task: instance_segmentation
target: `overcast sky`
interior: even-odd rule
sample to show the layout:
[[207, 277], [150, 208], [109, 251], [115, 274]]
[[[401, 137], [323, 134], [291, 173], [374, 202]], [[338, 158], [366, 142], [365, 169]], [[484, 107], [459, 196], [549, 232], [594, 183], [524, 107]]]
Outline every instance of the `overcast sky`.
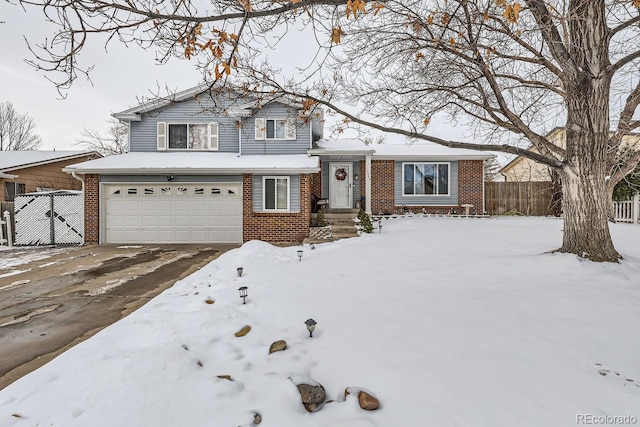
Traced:
[[[19, 113], [28, 113], [35, 121], [37, 134], [41, 135], [43, 142], [41, 149], [81, 149], [75, 143], [84, 128], [105, 130], [111, 113], [122, 111], [137, 104], [138, 97], [149, 96], [158, 86], [180, 91], [200, 84], [201, 78], [193, 64], [185, 60], [174, 60], [167, 64], [157, 65], [154, 60], [154, 54], [135, 47], [127, 48], [118, 43], [111, 43], [106, 52], [104, 45], [96, 40], [84, 50], [79, 58], [83, 66], [96, 65], [89, 82], [81, 76], [66, 93], [66, 99], [61, 99], [53, 83], [47, 80], [45, 73], [37, 71], [24, 60], [33, 57], [26, 44], [25, 36], [31, 44], [41, 43], [54, 33], [52, 26], [45, 21], [44, 16], [39, 9], [29, 9], [26, 13], [19, 7], [0, 0], [0, 51], [2, 55], [0, 62], [0, 101], [10, 101]], [[462, 129], [454, 129], [443, 123], [432, 122], [430, 128], [435, 136], [447, 138], [462, 138]], [[292, 57], [291, 52], [297, 52], [296, 56], [307, 49], [297, 49], [290, 43], [304, 43], [299, 34], [293, 34], [280, 54], [284, 61]], [[402, 141], [403, 137], [388, 135], [387, 141]], [[269, 52], [270, 57], [278, 58], [278, 53]]]

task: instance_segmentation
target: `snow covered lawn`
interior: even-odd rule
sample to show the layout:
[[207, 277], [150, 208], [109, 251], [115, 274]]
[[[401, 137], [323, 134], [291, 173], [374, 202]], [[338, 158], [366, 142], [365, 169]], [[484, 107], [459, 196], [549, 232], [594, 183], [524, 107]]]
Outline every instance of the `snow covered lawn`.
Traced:
[[[462, 219], [458, 218], [411, 218], [386, 221], [382, 233], [305, 248], [302, 263], [296, 256], [297, 247], [279, 248], [255, 241], [228, 253], [160, 295], [139, 310], [0, 392], [0, 426], [190, 426], [251, 426], [256, 412], [261, 414], [263, 426], [439, 426], [572, 426], [605, 416], [640, 418], [640, 225], [612, 225], [615, 243], [625, 258], [619, 265], [597, 264], [564, 254], [544, 254], [560, 245], [562, 220], [537, 218]], [[323, 385], [331, 402], [314, 413], [307, 413], [290, 378], [311, 377]], [[373, 393], [382, 401], [378, 411], [364, 412], [353, 395], [344, 400], [345, 387], [360, 387]], [[268, 355], [271, 342], [286, 339], [287, 350]], [[312, 339], [303, 322], [311, 317], [319, 323]], [[237, 288], [249, 286], [247, 304], [243, 306]], [[253, 329], [243, 338], [233, 334], [247, 324]], [[244, 267], [244, 276], [236, 277], [237, 266]], [[230, 375], [232, 381], [217, 376]]]

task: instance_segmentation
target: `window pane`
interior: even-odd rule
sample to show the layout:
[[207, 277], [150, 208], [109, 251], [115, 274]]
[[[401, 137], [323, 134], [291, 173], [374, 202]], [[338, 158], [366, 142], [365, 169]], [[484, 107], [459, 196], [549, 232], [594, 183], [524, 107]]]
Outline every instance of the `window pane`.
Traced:
[[189, 148], [197, 150], [206, 150], [208, 147], [207, 141], [208, 137], [208, 124], [190, 124], [189, 127], [189, 142], [190, 140]]
[[414, 194], [414, 164], [404, 164], [404, 194]]
[[269, 139], [274, 139], [275, 137], [275, 121], [273, 120], [266, 120], [266, 138]]
[[276, 209], [275, 201], [276, 197], [275, 190], [276, 192], [275, 183], [275, 179], [265, 179], [264, 186], [265, 184], [265, 209]]
[[438, 194], [449, 194], [448, 187], [448, 164], [439, 164], [438, 167]]
[[278, 179], [277, 186], [277, 209], [288, 209], [288, 205], [287, 201], [288, 197], [287, 186], [287, 179]]
[[26, 184], [22, 183], [16, 183], [16, 195], [25, 194], [26, 190]]
[[187, 149], [187, 124], [179, 125], [169, 124], [169, 148], [176, 149]]
[[14, 201], [15, 193], [15, 183], [11, 182], [6, 182], [5, 185], [5, 200], [8, 201]]
[[416, 183], [416, 194], [435, 194], [436, 178], [436, 166], [432, 164], [421, 164], [423, 165], [418, 165], [417, 169], [420, 169], [422, 181], [419, 189], [418, 183]]
[[285, 138], [285, 134], [286, 120], [280, 120], [276, 121], [276, 138], [279, 139], [283, 139]]

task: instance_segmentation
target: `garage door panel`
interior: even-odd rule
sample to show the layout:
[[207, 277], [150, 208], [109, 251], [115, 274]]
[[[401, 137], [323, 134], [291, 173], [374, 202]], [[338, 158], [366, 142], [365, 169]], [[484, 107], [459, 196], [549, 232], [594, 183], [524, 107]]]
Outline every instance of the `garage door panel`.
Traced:
[[219, 242], [240, 243], [242, 239], [242, 205], [240, 184], [187, 184], [137, 185], [120, 184], [105, 186], [105, 238], [108, 243], [212, 243]]

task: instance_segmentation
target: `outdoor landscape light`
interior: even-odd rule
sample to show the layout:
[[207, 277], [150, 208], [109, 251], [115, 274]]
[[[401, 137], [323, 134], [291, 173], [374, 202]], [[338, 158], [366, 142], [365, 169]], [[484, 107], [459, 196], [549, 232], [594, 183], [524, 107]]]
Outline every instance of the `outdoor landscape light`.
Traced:
[[379, 233], [381, 233], [382, 227], [382, 219], [379, 219], [378, 222]]
[[243, 286], [237, 289], [239, 290], [240, 296], [243, 300], [243, 304], [246, 304], [246, 300], [248, 288], [245, 286]]
[[243, 267], [238, 267], [237, 269], [237, 273], [238, 277], [241, 277], [243, 273]]
[[310, 318], [311, 319], [308, 319], [304, 322], [310, 335], [310, 339], [313, 335], [313, 332], [317, 323], [314, 319]]
[[299, 261], [301, 261], [303, 254], [303, 249], [302, 251], [301, 249], [297, 251], [297, 255], [299, 259]]
[[316, 246], [315, 247], [315, 243], [311, 243], [310, 248], [312, 249], [310, 250], [315, 250]]

